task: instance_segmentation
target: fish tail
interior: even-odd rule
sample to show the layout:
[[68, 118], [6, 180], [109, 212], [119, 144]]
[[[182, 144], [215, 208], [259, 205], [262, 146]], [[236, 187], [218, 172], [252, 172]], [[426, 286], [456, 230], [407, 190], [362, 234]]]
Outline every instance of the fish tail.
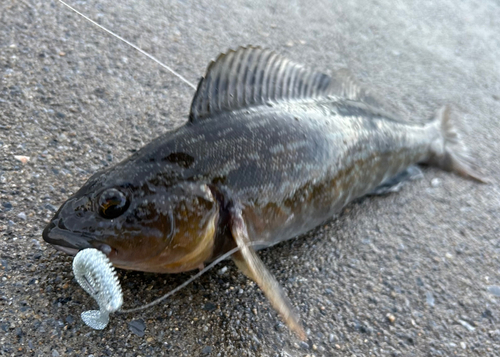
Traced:
[[483, 183], [487, 183], [490, 181], [478, 172], [472, 158], [469, 155], [467, 149], [460, 138], [458, 132], [456, 131], [454, 122], [450, 113], [450, 107], [444, 106], [437, 111], [432, 125], [436, 125], [439, 129], [441, 133], [441, 139], [439, 145], [434, 145], [431, 149], [431, 156], [428, 163], [450, 172], [453, 172], [463, 177]]

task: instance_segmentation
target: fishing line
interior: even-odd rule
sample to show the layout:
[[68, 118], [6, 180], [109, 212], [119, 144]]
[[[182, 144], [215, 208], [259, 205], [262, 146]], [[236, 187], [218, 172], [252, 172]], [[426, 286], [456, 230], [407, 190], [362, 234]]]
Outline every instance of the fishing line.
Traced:
[[[196, 274], [191, 277], [180, 285], [161, 297], [149, 303], [136, 308], [128, 309], [121, 309], [115, 312], [118, 313], [128, 313], [143, 310], [158, 304], [162, 301], [166, 299], [174, 294], [192, 282], [211, 269], [220, 262], [240, 250], [240, 247], [235, 247], [218, 258]], [[265, 244], [265, 241], [255, 241], [248, 245], [250, 246], [254, 246], [262, 244]]]
[[191, 277], [183, 283], [177, 287], [161, 297], [149, 303], [136, 308], [128, 309], [121, 309], [116, 312], [118, 313], [128, 313], [143, 310], [158, 304], [159, 303], [174, 294], [205, 273], [211, 269], [221, 261], [227, 258], [238, 251], [240, 247], [236, 247], [221, 256], [207, 266], [196, 274]]
[[69, 9], [104, 31], [111, 35], [130, 46], [142, 54], [146, 56], [176, 76], [192, 88], [196, 90], [196, 86], [180, 74], [168, 66], [164, 64], [154, 57], [137, 46], [99, 24], [80, 12], [68, 4], [61, 0], [56, 0], [58, 1]]
[[[233, 254], [239, 251], [240, 247], [235, 247], [218, 258], [196, 274], [174, 289], [163, 296], [149, 303], [136, 308], [128, 309], [121, 309], [115, 312], [120, 313], [128, 313], [143, 310], [158, 304], [174, 294], [211, 269], [216, 265]], [[117, 34], [97, 23], [62, 0], [56, 0], [75, 13], [102, 30], [123, 42], [149, 58], [170, 72], [192, 88], [196, 90], [196, 86], [174, 70], [143, 50]], [[251, 246], [262, 244], [266, 242], [256, 241], [258, 242], [252, 242]]]

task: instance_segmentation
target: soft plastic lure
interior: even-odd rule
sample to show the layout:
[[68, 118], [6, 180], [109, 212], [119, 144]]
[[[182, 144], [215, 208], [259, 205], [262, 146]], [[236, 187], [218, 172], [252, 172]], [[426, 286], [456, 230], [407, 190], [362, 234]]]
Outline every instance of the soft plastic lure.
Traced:
[[99, 310], [91, 310], [83, 312], [81, 315], [82, 320], [89, 326], [94, 329], [101, 330], [107, 326], [110, 314], [120, 309], [123, 303], [123, 299], [122, 290], [114, 268], [105, 254], [98, 249], [90, 248], [80, 251], [75, 257], [73, 261], [73, 271], [76, 279], [80, 286], [96, 300], [99, 306]]
[[[76, 279], [80, 286], [96, 300], [99, 306], [100, 310], [94, 310], [84, 311], [81, 315], [82, 320], [90, 327], [97, 330], [101, 330], [105, 328], [109, 321], [109, 315], [114, 312], [120, 312], [124, 313], [133, 312], [145, 309], [155, 305], [164, 300], [183, 288], [222, 261], [238, 251], [241, 247], [236, 247], [224, 254], [180, 285], [163, 296], [147, 304], [134, 308], [125, 310], [121, 309], [123, 302], [122, 290], [115, 271], [109, 259], [102, 251], [92, 248], [85, 249], [78, 252], [73, 261], [73, 271]], [[249, 245], [262, 244], [263, 242], [258, 241]]]
[[473, 162], [459, 138], [448, 107], [440, 109], [433, 120], [421, 125], [408, 123], [383, 110], [383, 105], [354, 81], [348, 71], [338, 69], [329, 76], [291, 61], [269, 50], [256, 47], [242, 47], [222, 54], [210, 64], [193, 97], [188, 122], [183, 126], [162, 135], [122, 162], [92, 176], [83, 187], [65, 202], [43, 232], [43, 238], [57, 249], [73, 255], [82, 248], [100, 247], [101, 252], [89, 248], [74, 260], [77, 281], [99, 302], [100, 310], [83, 312], [82, 317], [91, 328], [102, 329], [107, 325], [110, 313], [120, 310], [123, 300], [119, 284], [108, 258], [119, 268], [158, 273], [176, 273], [194, 270], [209, 262], [215, 261], [180, 287], [184, 286], [221, 260], [231, 256], [241, 271], [256, 282], [289, 327], [304, 341], [307, 337], [298, 315], [278, 283], [255, 252], [310, 231], [340, 212], [345, 205], [364, 195], [385, 193], [396, 190], [402, 178], [408, 177], [408, 168], [419, 163], [433, 165], [480, 182], [488, 181], [475, 171]]

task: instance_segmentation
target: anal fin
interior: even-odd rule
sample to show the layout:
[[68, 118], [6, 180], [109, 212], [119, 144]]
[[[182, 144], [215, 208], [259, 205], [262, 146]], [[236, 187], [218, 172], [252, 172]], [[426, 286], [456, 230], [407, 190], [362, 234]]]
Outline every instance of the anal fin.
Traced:
[[255, 281], [269, 300], [272, 306], [274, 307], [291, 330], [295, 332], [301, 340], [306, 340], [307, 337], [298, 316], [295, 312], [291, 303], [274, 277], [268, 270], [258, 256], [250, 244], [247, 228], [242, 216], [241, 210], [237, 209], [233, 209], [231, 215], [231, 231], [234, 239], [240, 250], [233, 255], [233, 260], [238, 267], [246, 276]]
[[411, 180], [415, 180], [423, 177], [423, 173], [418, 166], [410, 166], [405, 170], [397, 174], [384, 182], [368, 193], [367, 195], [372, 196], [386, 195], [390, 193], [399, 192], [406, 182]]

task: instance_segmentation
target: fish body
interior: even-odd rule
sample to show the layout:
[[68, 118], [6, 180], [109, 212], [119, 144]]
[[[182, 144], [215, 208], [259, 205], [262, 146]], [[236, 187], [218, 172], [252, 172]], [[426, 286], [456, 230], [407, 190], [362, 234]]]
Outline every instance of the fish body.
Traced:
[[440, 110], [434, 120], [422, 125], [412, 125], [396, 119], [379, 108], [376, 101], [343, 72], [337, 72], [332, 77], [307, 69], [269, 51], [256, 48], [241, 48], [221, 56], [209, 66], [206, 76], [201, 80], [192, 105], [189, 123], [161, 136], [118, 165], [96, 174], [62, 206], [43, 233], [44, 240], [73, 255], [79, 250], [90, 247], [101, 249], [115, 266], [127, 269], [165, 273], [188, 271], [213, 260], [236, 246], [241, 248], [234, 258], [241, 270], [258, 283], [293, 330], [301, 334], [300, 325], [274, 279], [253, 252], [307, 232], [340, 211], [347, 203], [371, 192], [412, 165], [419, 163], [431, 164], [480, 180], [465, 159], [461, 145], [453, 129], [447, 109]]

